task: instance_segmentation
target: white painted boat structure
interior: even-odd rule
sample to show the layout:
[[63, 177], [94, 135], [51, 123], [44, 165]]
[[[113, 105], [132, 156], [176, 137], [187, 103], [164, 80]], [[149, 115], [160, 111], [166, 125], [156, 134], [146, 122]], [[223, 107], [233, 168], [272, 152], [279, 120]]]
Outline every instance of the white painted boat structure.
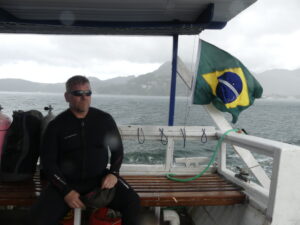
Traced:
[[[189, 207], [188, 210], [196, 225], [213, 225], [217, 224], [224, 225], [228, 224], [233, 225], [279, 225], [283, 224], [296, 225], [300, 224], [299, 206], [300, 198], [300, 173], [298, 160], [300, 156], [300, 147], [276, 141], [270, 140], [241, 133], [229, 133], [225, 138], [218, 155], [216, 171], [232, 182], [243, 188], [248, 200], [245, 204], [230, 206], [211, 206]], [[216, 122], [217, 127], [184, 126], [175, 126], [171, 127], [165, 126], [120, 126], [119, 128], [123, 138], [137, 138], [137, 129], [142, 127], [146, 140], [161, 140], [161, 134], [158, 128], [164, 128], [164, 133], [168, 138], [165, 161], [164, 165], [138, 165], [126, 164], [121, 167], [121, 174], [162, 174], [171, 173], [196, 175], [203, 169], [203, 166], [196, 166], [190, 167], [175, 163], [184, 159], [173, 160], [174, 140], [182, 140], [182, 135], [180, 129], [185, 129], [186, 133], [186, 140], [199, 140], [203, 133], [202, 129], [205, 129], [208, 140], [215, 140], [221, 137], [228, 129], [226, 122], [221, 113], [215, 110], [211, 105], [206, 108]], [[235, 177], [235, 173], [228, 168], [226, 162], [226, 145], [233, 145], [236, 152], [245, 163], [260, 183], [251, 182], [246, 182]], [[268, 156], [273, 158], [273, 165], [271, 178], [270, 180], [266, 174], [252, 155], [254, 153]], [[186, 158], [187, 166], [194, 158]]]
[[[69, 34], [105, 34], [172, 35], [187, 34], [198, 34], [205, 29], [220, 29], [231, 19], [257, 0], [250, 0], [132, 0], [128, 1], [122, 0], [109, 1], [101, 0], [44, 0], [0, 0], [0, 33]], [[300, 163], [300, 147], [280, 142], [244, 134], [231, 132], [225, 137], [217, 158], [217, 163], [214, 167], [218, 173], [244, 189], [247, 199], [246, 203], [230, 206], [198, 206], [188, 207], [188, 212], [196, 225], [300, 225]], [[211, 105], [205, 107], [215, 123], [213, 126], [152, 126], [136, 125], [118, 126], [123, 139], [137, 139], [137, 129], [142, 129], [146, 140], [161, 141], [161, 133], [159, 129], [163, 128], [164, 134], [168, 139], [165, 154], [165, 163], [160, 165], [140, 165], [124, 164], [121, 169], [121, 174], [141, 174], [146, 175], [171, 173], [196, 175], [203, 169], [203, 163], [207, 164], [207, 159], [199, 158], [185, 158], [177, 159], [173, 157], [175, 141], [182, 140], [182, 134], [180, 129], [185, 129], [187, 141], [192, 140], [199, 140], [203, 134], [202, 129], [205, 129], [208, 141], [219, 139], [231, 127], [222, 114]], [[231, 144], [236, 152], [251, 172], [258, 182], [246, 182], [235, 177], [235, 173], [229, 169], [226, 160], [226, 147]], [[273, 158], [273, 165], [270, 179], [254, 157], [253, 153]], [[187, 85], [191, 88], [192, 79], [189, 71], [185, 69], [183, 63], [178, 61], [177, 72], [184, 80]]]

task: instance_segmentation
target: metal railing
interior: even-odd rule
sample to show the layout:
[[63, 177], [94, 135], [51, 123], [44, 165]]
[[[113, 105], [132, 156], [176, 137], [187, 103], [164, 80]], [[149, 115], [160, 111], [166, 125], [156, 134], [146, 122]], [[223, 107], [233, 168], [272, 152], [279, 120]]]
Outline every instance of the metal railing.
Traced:
[[[164, 164], [147, 165], [145, 164], [122, 164], [121, 172], [128, 174], [164, 174], [168, 173], [187, 174], [194, 174], [199, 172], [200, 167], [193, 167], [179, 166], [175, 163], [174, 154], [174, 145], [176, 140], [183, 140], [183, 136], [182, 132], [184, 129], [184, 138], [188, 141], [193, 141], [200, 140], [203, 134], [204, 129], [205, 130], [205, 134], [208, 140], [217, 139], [216, 135], [216, 131], [214, 127], [210, 126], [190, 126], [186, 127], [182, 126], [147, 126], [131, 125], [125, 126], [119, 126], [119, 130], [121, 134], [123, 140], [139, 140], [139, 135], [146, 139], [147, 141], [151, 141], [164, 142], [166, 150], [165, 153], [165, 160]], [[198, 157], [197, 161], [205, 161], [206, 158], [202, 159]], [[186, 159], [186, 163], [192, 163], [191, 159]], [[185, 163], [182, 160], [181, 163]]]

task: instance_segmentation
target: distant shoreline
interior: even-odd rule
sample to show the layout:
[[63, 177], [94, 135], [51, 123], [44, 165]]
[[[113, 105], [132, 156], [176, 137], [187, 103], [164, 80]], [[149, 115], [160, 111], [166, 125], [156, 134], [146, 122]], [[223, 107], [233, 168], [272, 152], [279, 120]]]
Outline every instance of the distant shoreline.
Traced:
[[[169, 95], [145, 95], [125, 94], [104, 94], [94, 93], [93, 95], [97, 97], [103, 97], [124, 98], [147, 98], [152, 99], [150, 98], [165, 99], [169, 99]], [[42, 95], [40, 96], [50, 95], [59, 96], [59, 95], [63, 96], [63, 92], [43, 92], [17, 91], [0, 91], [0, 94], [4, 94], [11, 95], [15, 94], [18, 95]], [[276, 95], [278, 96], [264, 96], [261, 98], [255, 100], [257, 101], [265, 100], [270, 101], [300, 101], [300, 96], [280, 96]], [[177, 94], [176, 99], [190, 99], [190, 96], [186, 96], [178, 95]]]

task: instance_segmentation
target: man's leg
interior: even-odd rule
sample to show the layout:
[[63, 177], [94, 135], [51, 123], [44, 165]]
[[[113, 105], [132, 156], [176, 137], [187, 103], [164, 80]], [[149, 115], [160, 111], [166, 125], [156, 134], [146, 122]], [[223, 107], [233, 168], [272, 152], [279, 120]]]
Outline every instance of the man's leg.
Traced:
[[30, 210], [29, 215], [26, 222], [27, 225], [58, 225], [60, 220], [63, 218], [70, 209], [64, 201], [63, 197], [53, 186], [49, 185], [42, 193], [35, 204], [34, 204]]
[[138, 225], [140, 208], [140, 201], [139, 197], [136, 193], [123, 179], [119, 178], [116, 188], [116, 193], [114, 198], [110, 204], [109, 203], [108, 207], [119, 211], [122, 215], [122, 225]]

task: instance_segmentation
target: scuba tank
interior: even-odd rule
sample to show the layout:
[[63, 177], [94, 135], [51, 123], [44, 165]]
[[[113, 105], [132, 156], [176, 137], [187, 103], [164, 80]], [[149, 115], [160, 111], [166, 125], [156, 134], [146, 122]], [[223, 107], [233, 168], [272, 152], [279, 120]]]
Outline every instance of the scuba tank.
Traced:
[[[53, 108], [50, 104], [49, 106], [44, 107], [44, 110], [48, 111], [47, 115], [43, 117], [41, 133], [41, 139], [42, 139], [48, 124], [49, 124], [49, 122], [55, 118], [55, 116], [52, 112]], [[38, 167], [40, 170], [40, 175], [41, 179], [45, 179], [46, 177], [44, 173], [43, 166], [40, 160], [38, 160]]]
[[1, 160], [2, 150], [2, 149], [4, 141], [7, 131], [11, 124], [11, 119], [6, 115], [1, 112], [2, 108], [0, 104], [0, 158]]
[[52, 112], [53, 108], [50, 104], [49, 106], [44, 107], [44, 110], [48, 111], [47, 115], [43, 118], [42, 127], [42, 136], [49, 122], [53, 119], [54, 119], [55, 115]]

